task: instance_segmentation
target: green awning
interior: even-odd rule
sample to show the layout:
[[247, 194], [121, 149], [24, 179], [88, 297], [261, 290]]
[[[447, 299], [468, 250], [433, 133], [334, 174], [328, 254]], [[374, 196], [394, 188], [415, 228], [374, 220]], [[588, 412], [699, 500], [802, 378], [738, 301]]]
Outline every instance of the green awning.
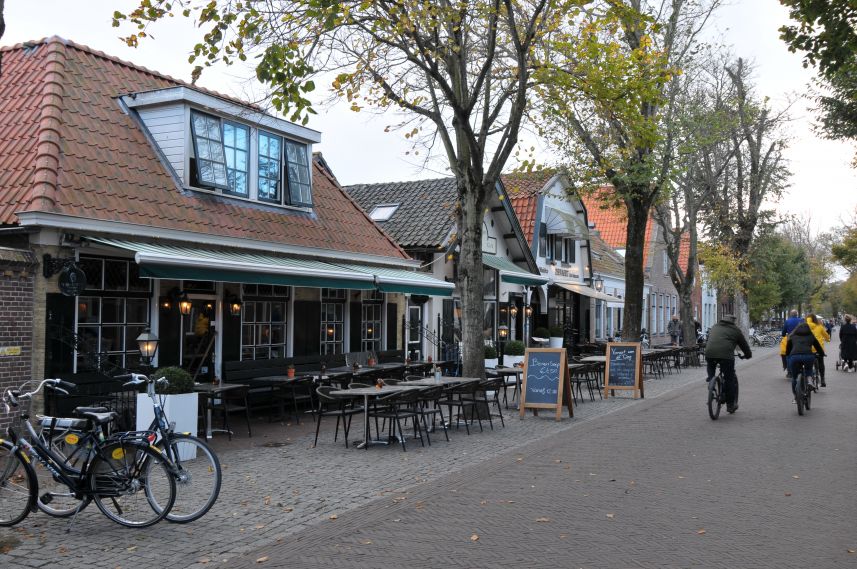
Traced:
[[89, 237], [89, 240], [113, 247], [133, 251], [142, 277], [194, 280], [209, 280], [226, 282], [272, 284], [278, 285], [367, 290], [375, 289], [373, 276], [319, 261], [288, 257], [280, 257], [247, 251], [225, 250], [126, 241], [113, 239]]
[[351, 264], [338, 264], [344, 268], [373, 275], [378, 290], [384, 292], [442, 296], [453, 296], [454, 284], [433, 277], [424, 273], [393, 268]]
[[546, 277], [528, 272], [507, 259], [499, 257], [494, 255], [483, 253], [482, 258], [483, 264], [499, 271], [500, 275], [501, 281], [512, 284], [518, 284], [526, 286], [539, 286], [547, 283], [549, 279]]
[[376, 289], [383, 292], [391, 292], [451, 296], [454, 285], [422, 273], [395, 268], [353, 264], [343, 264], [291, 257], [282, 257], [248, 251], [197, 248], [168, 244], [136, 242], [96, 237], [88, 237], [90, 241], [134, 252], [142, 277], [169, 279], [202, 280], [243, 283], [269, 284], [304, 287], [367, 290]]

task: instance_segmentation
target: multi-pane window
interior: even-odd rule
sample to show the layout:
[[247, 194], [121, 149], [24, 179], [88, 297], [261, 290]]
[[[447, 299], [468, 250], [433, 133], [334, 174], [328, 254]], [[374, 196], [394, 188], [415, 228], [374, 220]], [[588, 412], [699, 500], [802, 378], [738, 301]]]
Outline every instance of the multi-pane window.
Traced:
[[483, 334], [485, 339], [494, 340], [496, 325], [496, 303], [493, 301], [485, 301], [483, 304]]
[[258, 163], [258, 196], [260, 200], [279, 203], [281, 199], [280, 191], [281, 185], [281, 160], [282, 138], [267, 133], [259, 132]]
[[293, 205], [312, 205], [308, 155], [305, 145], [286, 140], [285, 142], [287, 173], [288, 184], [289, 188], [289, 202]]
[[228, 182], [226, 159], [224, 151], [220, 120], [216, 117], [196, 112], [191, 112], [191, 121], [196, 167], [197, 181], [202, 186], [229, 190]]
[[335, 289], [322, 289], [320, 344], [320, 354], [338, 354], [344, 352], [344, 336], [345, 290]]
[[149, 301], [150, 281], [139, 276], [138, 264], [130, 260], [92, 257], [80, 257], [79, 265], [86, 275], [87, 286], [85, 295], [77, 297], [77, 333], [83, 342], [82, 347], [76, 354], [78, 372], [113, 366], [135, 369], [140, 365], [139, 349], [136, 339], [149, 323]]
[[485, 268], [483, 270], [483, 297], [488, 297], [492, 298], [496, 296], [497, 271], [493, 269]]
[[[191, 127], [194, 155], [191, 161], [191, 186], [220, 190], [226, 194], [277, 204], [285, 204], [309, 207], [312, 203], [310, 155], [306, 144], [289, 140], [274, 134], [254, 129], [249, 126], [197, 111], [191, 111]], [[257, 137], [257, 148], [251, 148], [251, 136]], [[255, 188], [251, 187], [251, 179], [255, 176]], [[288, 189], [284, 193], [284, 183]]]
[[557, 261], [562, 261], [564, 257], [563, 256], [563, 242], [564, 240], [560, 237], [554, 236], [553, 243], [553, 259]]
[[281, 358], [286, 357], [288, 287], [259, 284], [244, 284], [243, 288], [243, 301], [241, 313], [242, 323], [242, 360], [255, 360]]
[[377, 353], [381, 348], [381, 330], [382, 304], [375, 301], [368, 302], [364, 301], [362, 305], [361, 346], [361, 351], [369, 351]]
[[596, 338], [603, 338], [604, 336], [602, 324], [603, 318], [602, 318], [604, 302], [599, 299], [595, 299], [595, 328]]
[[569, 263], [576, 263], [576, 252], [575, 241], [571, 239], [566, 239], [566, 248], [565, 246], [566, 255], [565, 260]]
[[547, 226], [545, 223], [541, 223], [539, 229], [539, 240], [538, 251], [542, 257], [549, 258], [549, 250], [547, 245], [548, 237], [547, 230]]
[[230, 122], [223, 121], [223, 141], [226, 163], [229, 192], [239, 196], [249, 197], [249, 140], [250, 135], [248, 127]]

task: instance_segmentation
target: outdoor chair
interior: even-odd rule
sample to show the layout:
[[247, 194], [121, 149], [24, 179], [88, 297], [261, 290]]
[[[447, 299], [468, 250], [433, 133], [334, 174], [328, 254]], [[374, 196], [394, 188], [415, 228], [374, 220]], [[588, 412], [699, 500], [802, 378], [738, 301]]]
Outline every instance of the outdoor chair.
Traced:
[[323, 417], [330, 417], [334, 416], [337, 418], [334, 442], [337, 441], [340, 424], [342, 421], [346, 448], [348, 448], [348, 436], [352, 419], [355, 414], [362, 414], [364, 411], [363, 407], [353, 405], [353, 400], [348, 397], [330, 395], [335, 388], [328, 386], [321, 386], [316, 389], [318, 401], [318, 407], [316, 417], [317, 424], [313, 448], [316, 446], [319, 435], [320, 427]]
[[415, 439], [418, 435], [423, 446], [425, 446], [419, 419], [418, 411], [420, 390], [413, 389], [394, 393], [379, 399], [379, 407], [371, 409], [369, 414], [376, 419], [389, 419], [389, 437], [398, 437], [404, 451], [407, 451], [404, 434], [402, 430], [402, 420], [412, 419]]
[[[248, 437], [252, 436], [250, 421], [248, 398], [248, 390], [247, 386], [241, 386], [240, 388], [232, 389], [217, 394], [211, 397], [206, 397], [204, 406], [205, 410], [209, 410], [221, 413], [223, 428], [228, 434], [230, 441], [232, 438], [232, 433], [229, 422], [229, 413], [243, 412], [245, 416], [248, 432]], [[206, 431], [210, 427], [206, 424]]]
[[293, 409], [293, 413], [296, 423], [300, 425], [300, 413], [298, 408], [299, 404], [307, 405], [310, 409], [310, 413], [314, 415], [315, 403], [313, 399], [314, 381], [311, 377], [306, 377], [279, 386], [279, 390], [275, 391], [274, 397], [279, 401], [280, 418], [284, 418], [285, 414], [285, 407], [286, 403], [290, 402]]
[[497, 407], [497, 415], [501, 420], [501, 424], [505, 429], [505, 424], [500, 402], [499, 395], [501, 388], [505, 391], [506, 387], [505, 379], [500, 376], [495, 377], [489, 377], [479, 382], [475, 400], [479, 401], [478, 393], [482, 392], [483, 396], [480, 400], [484, 401], [488, 409], [488, 414], [489, 424], [493, 430], [493, 425], [491, 407], [491, 402], [488, 395], [489, 391], [492, 393], [491, 399]]
[[[440, 423], [443, 429], [447, 442], [449, 442], [449, 438], [445, 418], [443, 414], [442, 407], [438, 403], [443, 395], [445, 389], [441, 386], [434, 386], [420, 390], [418, 399], [419, 405], [416, 409], [417, 414], [422, 418], [424, 430], [426, 434], [426, 439], [431, 447], [431, 442], [429, 432], [435, 430], [435, 419], [439, 415], [440, 419]], [[427, 415], [431, 417], [431, 421], [432, 428], [429, 430], [426, 420]]]
[[[479, 386], [478, 382], [470, 382], [457, 385], [450, 386], [445, 389], [443, 398], [437, 403], [448, 408], [448, 416], [452, 419], [452, 407], [457, 408], [456, 421], [456, 427], [457, 427], [463, 415], [467, 434], [470, 435], [469, 422], [475, 416], [479, 422], [480, 430], [483, 431], [481, 419], [478, 412], [475, 395]], [[468, 414], [472, 418], [468, 419]]]

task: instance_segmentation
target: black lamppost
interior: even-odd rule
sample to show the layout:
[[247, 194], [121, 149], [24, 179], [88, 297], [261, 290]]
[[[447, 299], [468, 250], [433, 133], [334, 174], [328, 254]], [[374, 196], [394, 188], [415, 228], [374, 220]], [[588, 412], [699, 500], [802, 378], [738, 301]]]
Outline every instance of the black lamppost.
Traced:
[[508, 337], [509, 329], [507, 325], [501, 325], [498, 329], [499, 340], [498, 365], [503, 365], [503, 358], [504, 346], [506, 341]]
[[141, 367], [148, 371], [152, 367], [151, 363], [157, 350], [159, 341], [158, 337], [149, 330], [148, 326], [136, 339], [141, 355], [142, 362]]

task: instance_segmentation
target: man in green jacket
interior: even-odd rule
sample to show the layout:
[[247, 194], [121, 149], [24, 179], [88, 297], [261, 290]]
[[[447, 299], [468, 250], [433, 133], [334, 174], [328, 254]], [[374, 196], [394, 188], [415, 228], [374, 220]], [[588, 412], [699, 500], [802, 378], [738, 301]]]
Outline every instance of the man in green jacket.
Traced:
[[725, 380], [724, 387], [728, 413], [734, 413], [738, 408], [737, 400], [738, 382], [735, 370], [734, 354], [736, 346], [740, 347], [746, 359], [752, 358], [752, 353], [750, 347], [743, 333], [735, 324], [735, 315], [728, 314], [721, 317], [720, 321], [711, 328], [708, 337], [705, 353], [707, 365], [707, 381], [711, 381], [715, 374], [718, 364]]

